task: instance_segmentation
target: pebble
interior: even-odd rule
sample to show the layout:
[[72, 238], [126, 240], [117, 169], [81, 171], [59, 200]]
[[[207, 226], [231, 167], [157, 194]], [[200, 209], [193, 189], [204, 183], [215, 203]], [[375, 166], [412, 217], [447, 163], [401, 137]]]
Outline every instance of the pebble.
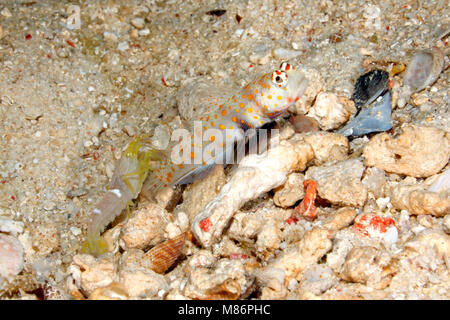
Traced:
[[76, 283], [83, 291], [89, 295], [92, 294], [95, 289], [108, 286], [117, 279], [117, 266], [112, 256], [102, 256], [101, 258], [97, 259], [90, 255], [84, 254], [74, 255], [72, 264], [69, 267], [68, 271], [72, 276]]
[[140, 30], [144, 28], [145, 24], [145, 23], [144, 19], [140, 18], [133, 18], [131, 21], [131, 25], [132, 25], [136, 28]]
[[343, 267], [343, 270], [340, 275], [343, 280], [353, 282], [365, 284], [376, 289], [382, 289], [388, 286], [393, 275], [393, 269], [388, 267], [391, 263], [391, 259], [387, 253], [378, 251], [378, 250], [372, 247], [359, 247], [351, 250], [347, 257]]
[[311, 292], [316, 295], [319, 295], [335, 285], [337, 283], [338, 279], [334, 274], [331, 268], [325, 264], [314, 264], [305, 270], [302, 278], [300, 284], [300, 290], [302, 291]]
[[243, 34], [245, 30], [243, 29], [236, 29], [235, 34], [238, 38], [239, 37]]
[[304, 175], [300, 173], [294, 172], [288, 176], [286, 183], [282, 186], [275, 190], [274, 196], [273, 200], [274, 200], [275, 205], [285, 208], [293, 205], [304, 197], [304, 191], [303, 182], [305, 179]]
[[89, 297], [89, 300], [127, 300], [129, 297], [127, 292], [124, 286], [118, 282], [114, 282], [103, 288], [99, 288], [95, 289]]
[[364, 170], [364, 166], [361, 160], [357, 159], [350, 159], [320, 166], [310, 167], [306, 173], [306, 179], [314, 179], [318, 184], [318, 193], [320, 197], [327, 200], [333, 204], [348, 206], [360, 207], [363, 206], [367, 198], [367, 189], [361, 182], [362, 175]]
[[356, 210], [350, 207], [344, 207], [339, 209], [334, 213], [335, 214], [326, 217], [324, 225], [323, 224], [324, 228], [331, 230], [336, 231], [340, 230], [350, 225], [354, 220], [357, 214]]
[[440, 193], [424, 190], [425, 187], [420, 185], [409, 185], [406, 183], [400, 183], [399, 185], [393, 186], [388, 190], [391, 198], [391, 202], [394, 207], [399, 210], [407, 210], [409, 214], [418, 215], [426, 214], [424, 215], [445, 216], [450, 210], [450, 201], [449, 192], [442, 192]]
[[293, 247], [280, 253], [278, 257], [270, 263], [268, 264], [267, 268], [278, 268], [285, 271], [286, 278], [285, 282], [290, 281], [291, 278], [301, 279], [305, 269], [317, 263], [333, 246], [331, 238], [333, 233], [325, 229], [316, 228], [306, 232], [303, 238]]
[[309, 144], [312, 148], [314, 152], [314, 160], [313, 164], [317, 166], [321, 165], [328, 162], [335, 161], [346, 160], [349, 150], [349, 143], [346, 137], [340, 134], [328, 132], [312, 132], [296, 136], [300, 139], [303, 140]]
[[70, 231], [71, 231], [73, 235], [77, 236], [81, 234], [81, 229], [76, 227], [70, 227]]
[[15, 237], [4, 234], [0, 234], [0, 276], [7, 278], [13, 277], [22, 271], [23, 267], [24, 249], [20, 241]]
[[166, 210], [154, 204], [149, 203], [146, 207], [137, 210], [133, 217], [131, 217], [122, 229], [120, 239], [120, 245], [125, 250], [132, 248], [144, 249], [151, 245], [156, 245], [164, 239], [164, 231], [168, 221], [168, 214]]
[[0, 230], [1, 232], [10, 233], [15, 236], [18, 234], [22, 233], [24, 228], [24, 223], [19, 221], [15, 221], [7, 218], [5, 217], [0, 217]]
[[345, 104], [340, 101], [337, 95], [330, 93], [321, 92], [317, 95], [316, 100], [312, 108], [308, 111], [307, 116], [311, 117], [318, 121], [319, 127], [323, 130], [332, 130], [338, 128], [350, 118], [350, 113]]
[[146, 36], [150, 34], [150, 30], [147, 28], [143, 29], [138, 31], [139, 36]]
[[156, 294], [162, 289], [167, 290], [168, 286], [167, 281], [164, 276], [155, 272], [148, 267], [148, 261], [144, 256], [144, 252], [137, 249], [130, 249], [132, 250], [125, 251], [120, 259], [119, 270], [119, 276], [120, 282], [124, 287], [130, 296], [131, 297], [158, 295]]
[[12, 17], [12, 15], [8, 8], [5, 7], [0, 13], [3, 17], [8, 18]]
[[0, 26], [0, 41], [4, 36], [5, 34], [1, 25]]
[[89, 147], [93, 145], [92, 141], [88, 140], [83, 143], [84, 147]]
[[449, 157], [450, 150], [449, 146], [450, 142], [450, 136], [443, 130], [432, 127], [422, 127], [411, 125], [407, 125], [402, 128], [402, 132], [394, 139], [387, 133], [378, 134], [371, 138], [364, 148], [363, 154], [366, 166], [374, 166], [388, 172], [416, 177], [427, 177], [437, 173], [447, 164]]
[[122, 41], [124, 42], [120, 42], [118, 45], [117, 49], [120, 51], [125, 51], [129, 49], [129, 45], [127, 41]]
[[183, 294], [190, 299], [237, 299], [240, 295], [245, 293], [253, 283], [253, 277], [251, 277], [245, 269], [242, 263], [238, 260], [221, 259], [210, 269], [208, 268], [195, 268], [190, 274], [188, 282], [183, 290]]
[[63, 58], [67, 58], [69, 56], [69, 52], [67, 48], [63, 47], [64, 48], [59, 48], [56, 53], [58, 57]]
[[105, 40], [113, 42], [117, 42], [118, 38], [117, 37], [114, 33], [106, 31], [103, 34]]

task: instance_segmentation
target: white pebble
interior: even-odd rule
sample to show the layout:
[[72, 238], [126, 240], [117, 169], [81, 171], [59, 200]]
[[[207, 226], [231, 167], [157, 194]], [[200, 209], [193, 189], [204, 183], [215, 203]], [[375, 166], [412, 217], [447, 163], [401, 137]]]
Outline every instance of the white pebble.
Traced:
[[115, 42], [117, 41], [117, 37], [114, 33], [106, 31], [103, 34], [105, 40], [106, 40], [110, 41]]
[[0, 13], [0, 14], [6, 18], [8, 18], [12, 16], [12, 15], [8, 8], [5, 7]]
[[23, 222], [17, 221], [12, 220], [5, 217], [0, 217], [0, 230], [1, 232], [10, 233], [14, 235], [15, 235], [19, 234], [23, 232], [24, 225]]
[[150, 32], [148, 28], [144, 28], [146, 29], [139, 30], [138, 34], [140, 35], [138, 36], [145, 36], [150, 34]]
[[245, 29], [238, 29], [235, 31], [235, 35], [238, 37], [239, 37], [243, 34], [244, 30]]
[[76, 236], [81, 234], [81, 229], [80, 229], [76, 227], [70, 227], [70, 232], [71, 230], [72, 234]]
[[92, 146], [93, 143], [91, 141], [87, 140], [88, 141], [85, 141], [83, 145], [85, 146], [83, 147], [88, 147]]
[[384, 242], [390, 244], [397, 242], [398, 238], [398, 231], [396, 227], [392, 226], [392, 227], [387, 228], [386, 232], [383, 237]]
[[143, 29], [145, 25], [145, 23], [144, 19], [140, 18], [133, 18], [131, 21], [131, 25], [132, 25], [138, 29]]
[[121, 51], [125, 51], [129, 49], [129, 45], [127, 41], [125, 41], [118, 44], [118, 50]]

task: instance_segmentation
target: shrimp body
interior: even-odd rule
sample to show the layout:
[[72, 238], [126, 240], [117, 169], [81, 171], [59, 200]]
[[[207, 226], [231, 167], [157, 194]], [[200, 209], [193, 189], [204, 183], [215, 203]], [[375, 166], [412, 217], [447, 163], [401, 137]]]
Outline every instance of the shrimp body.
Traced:
[[136, 138], [131, 142], [123, 153], [115, 169], [115, 171], [105, 194], [92, 211], [87, 233], [87, 239], [82, 248], [82, 251], [96, 255], [106, 252], [106, 244], [100, 236], [101, 233], [106, 227], [110, 223], [123, 211], [131, 201], [137, 197], [142, 187], [143, 183], [151, 169], [150, 164], [152, 160], [158, 159], [160, 153], [155, 150], [142, 150], [142, 138]]
[[[245, 138], [245, 131], [251, 128], [258, 128], [272, 121], [290, 106], [296, 102], [303, 93], [308, 83], [304, 76], [287, 63], [282, 63], [279, 69], [264, 75], [251, 82], [239, 90], [202, 97], [201, 101], [207, 101], [206, 112], [192, 123], [186, 123], [187, 129], [179, 136], [174, 136], [172, 132], [172, 141], [164, 152], [159, 153], [154, 150], [140, 151], [142, 145], [139, 139], [133, 140], [121, 158], [113, 176], [107, 192], [94, 209], [88, 231], [88, 238], [84, 246], [85, 251], [95, 254], [106, 252], [106, 247], [99, 236], [103, 230], [127, 205], [132, 199], [136, 198], [143, 186], [144, 181], [147, 177], [144, 188], [154, 194], [164, 187], [170, 187], [176, 184], [183, 184], [190, 183], [199, 178], [216, 164], [225, 162], [235, 142], [242, 142]], [[160, 160], [151, 169], [149, 162], [156, 159]]]

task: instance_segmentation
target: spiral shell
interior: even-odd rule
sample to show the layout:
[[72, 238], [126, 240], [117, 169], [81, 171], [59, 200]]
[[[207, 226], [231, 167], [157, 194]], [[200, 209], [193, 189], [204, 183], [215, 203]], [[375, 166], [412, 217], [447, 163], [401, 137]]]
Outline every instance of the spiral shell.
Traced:
[[177, 259], [181, 253], [184, 246], [185, 241], [186, 237], [186, 233], [183, 233], [178, 236], [174, 238], [165, 241], [155, 246], [146, 253], [144, 257], [149, 263], [150, 268], [157, 273], [163, 273], [172, 266]]

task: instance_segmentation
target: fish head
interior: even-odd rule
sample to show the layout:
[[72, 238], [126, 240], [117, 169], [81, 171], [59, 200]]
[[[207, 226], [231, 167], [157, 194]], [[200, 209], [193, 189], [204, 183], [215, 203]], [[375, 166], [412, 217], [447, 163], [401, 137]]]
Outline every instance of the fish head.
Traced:
[[271, 118], [279, 115], [298, 100], [307, 88], [308, 82], [303, 73], [297, 70], [291, 65], [285, 62], [280, 65], [280, 68], [259, 78], [253, 85], [257, 87], [254, 91], [259, 93], [255, 94], [255, 100], [261, 107], [262, 112]]

